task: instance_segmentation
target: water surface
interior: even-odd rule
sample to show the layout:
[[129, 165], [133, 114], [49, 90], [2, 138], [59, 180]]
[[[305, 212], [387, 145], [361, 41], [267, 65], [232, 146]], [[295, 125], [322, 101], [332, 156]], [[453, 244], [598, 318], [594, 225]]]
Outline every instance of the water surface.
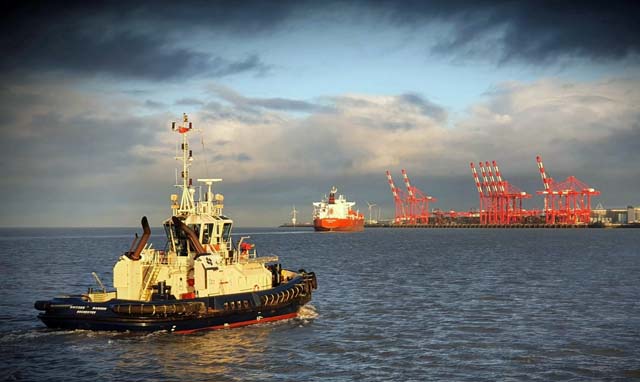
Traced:
[[[112, 283], [112, 267], [118, 256], [130, 246], [134, 229], [0, 229], [0, 286], [5, 295], [0, 304], [0, 374], [7, 380], [44, 381], [124, 380], [129, 381], [295, 381], [425, 381], [430, 380], [461, 381], [623, 381], [640, 378], [640, 279], [639, 230], [592, 230], [372, 229], [352, 234], [314, 233], [308, 229], [236, 229], [235, 236], [250, 235], [261, 255], [278, 255], [285, 267], [317, 272], [319, 289], [298, 319], [230, 330], [181, 335], [162, 333], [147, 334], [48, 330], [37, 319], [33, 301], [67, 293], [80, 293], [95, 284], [90, 272], [95, 271], [109, 287]], [[151, 239], [155, 247], [165, 246], [159, 228]]]

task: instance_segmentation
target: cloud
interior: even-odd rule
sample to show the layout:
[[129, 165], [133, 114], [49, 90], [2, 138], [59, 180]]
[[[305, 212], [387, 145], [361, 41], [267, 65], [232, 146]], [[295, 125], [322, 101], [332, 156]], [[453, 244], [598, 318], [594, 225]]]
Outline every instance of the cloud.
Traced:
[[[9, 206], [0, 220], [2, 225], [82, 225], [111, 224], [131, 214], [119, 208], [131, 200], [137, 200], [141, 207], [155, 196], [145, 200], [143, 187], [165, 182], [150, 176], [162, 161], [161, 156], [146, 155], [139, 150], [140, 146], [161, 147], [158, 125], [165, 125], [167, 117], [160, 114], [137, 116], [135, 103], [131, 99], [110, 97], [86, 91], [70, 90], [65, 84], [42, 83], [35, 85], [11, 85], [0, 89], [0, 110], [10, 117], [0, 121], [0, 164], [5, 175], [0, 185], [1, 192], [9, 197]], [[171, 155], [171, 146], [166, 146], [165, 154]]]
[[640, 16], [640, 5], [634, 2], [619, 1], [607, 2], [583, 2], [579, 4], [537, 1], [499, 2], [432, 2], [416, 1], [404, 2], [382, 1], [373, 3], [363, 2], [363, 7], [368, 7], [375, 16], [380, 17], [399, 27], [410, 27], [417, 36], [423, 26], [440, 22], [449, 32], [441, 35], [440, 40], [432, 46], [432, 52], [454, 56], [499, 57], [498, 62], [522, 61], [529, 63], [541, 63], [552, 62], [562, 58], [578, 57], [599, 61], [621, 60], [627, 58], [637, 59], [640, 52], [640, 24], [636, 22]]
[[8, 44], [2, 44], [3, 48], [15, 52], [2, 61], [0, 68], [6, 71], [18, 70], [67, 71], [87, 75], [104, 74], [117, 77], [129, 77], [153, 80], [174, 79], [206, 74], [211, 77], [218, 78], [245, 72], [263, 74], [269, 69], [256, 54], [236, 60], [220, 57], [186, 48], [171, 46], [157, 37], [127, 31], [111, 33], [107, 36], [98, 38], [90, 32], [80, 29], [78, 30], [57, 30], [37, 36], [35, 41], [31, 41], [28, 46], [15, 49]]
[[[190, 137], [196, 161], [192, 170], [193, 177], [222, 177], [225, 181], [218, 190], [231, 193], [226, 205], [249, 224], [267, 224], [277, 218], [266, 210], [260, 210], [266, 216], [249, 220], [259, 206], [303, 205], [320, 197], [332, 185], [336, 185], [363, 206], [365, 201], [373, 201], [390, 211], [390, 196], [383, 171], [390, 169], [399, 183], [399, 170], [406, 167], [414, 185], [440, 200], [434, 207], [464, 209], [475, 206], [475, 189], [469, 168], [469, 161], [497, 160], [506, 179], [532, 194], [541, 187], [534, 156], [543, 155], [549, 175], [560, 181], [571, 174], [603, 192], [600, 202], [617, 205], [637, 202], [640, 131], [640, 79], [628, 78], [593, 82], [570, 82], [548, 79], [529, 83], [510, 82], [497, 85], [463, 115], [449, 117], [445, 109], [416, 92], [393, 95], [349, 94], [324, 96], [321, 107], [301, 114], [294, 111], [254, 106], [260, 103], [231, 89], [216, 93], [224, 102], [208, 101], [190, 116], [197, 130]], [[180, 117], [161, 113], [147, 115], [143, 102], [133, 102], [130, 98], [100, 95], [53, 84], [38, 84], [37, 89], [26, 85], [4, 86], [0, 92], [0, 110], [5, 116], [1, 125], [0, 160], [5, 176], [1, 189], [7, 206], [23, 206], [7, 208], [1, 224], [40, 225], [40, 218], [52, 224], [81, 225], [101, 214], [104, 223], [126, 224], [154, 210], [153, 221], [161, 221], [174, 180], [176, 134], [170, 131], [169, 122]], [[128, 211], [115, 207], [129, 204]], [[618, 187], [622, 178], [626, 187]]]
[[[245, 97], [230, 89], [217, 87], [215, 93], [231, 103], [230, 107], [216, 104], [205, 109], [198, 115], [205, 125], [216, 126], [205, 132], [205, 141], [215, 141], [215, 137], [223, 137], [231, 142], [215, 148], [216, 156], [210, 163], [216, 162], [229, 180], [236, 181], [244, 178], [263, 179], [276, 176], [293, 177], [315, 176], [324, 178], [340, 175], [353, 175], [384, 171], [385, 166], [398, 163], [402, 156], [418, 160], [426, 152], [443, 149], [436, 143], [447, 131], [440, 124], [446, 114], [443, 109], [417, 95], [382, 96], [346, 95], [325, 99], [326, 106], [302, 116], [268, 108], [254, 108], [265, 104], [264, 100]], [[236, 158], [246, 151], [249, 157], [239, 164]], [[295, 105], [294, 100], [287, 100]]]
[[194, 98], [183, 98], [178, 100], [173, 104], [178, 105], [188, 105], [186, 106], [193, 105], [204, 105], [204, 102], [198, 99]]
[[[633, 190], [616, 190], [614, 179], [640, 179], [640, 172], [635, 164], [640, 158], [637, 148], [640, 143], [640, 113], [637, 106], [640, 99], [640, 79], [619, 79], [594, 82], [567, 82], [551, 78], [529, 83], [507, 82], [489, 90], [482, 100], [469, 107], [466, 113], [450, 120], [445, 109], [417, 94], [402, 94], [394, 96], [353, 94], [327, 97], [327, 107], [300, 117], [268, 110], [246, 111], [240, 101], [226, 108], [226, 116], [217, 113], [210, 135], [228, 138], [227, 144], [215, 148], [221, 162], [210, 160], [230, 183], [241, 183], [251, 179], [256, 182], [278, 179], [317, 184], [342, 180], [357, 185], [377, 183], [364, 179], [378, 179], [378, 185], [384, 189], [384, 171], [390, 169], [397, 178], [400, 168], [406, 168], [417, 181], [429, 184], [424, 191], [439, 198], [447, 209], [467, 204], [475, 196], [469, 162], [497, 160], [506, 179], [532, 194], [540, 187], [535, 157], [542, 154], [551, 175], [560, 181], [572, 174], [603, 192], [610, 204], [621, 199], [633, 199]], [[242, 152], [248, 153], [249, 160], [239, 163], [235, 158]]]
[[147, 108], [154, 109], [162, 109], [166, 108], [166, 105], [164, 103], [151, 100], [146, 100], [144, 104]]
[[[264, 75], [270, 68], [255, 54], [248, 54], [242, 57], [227, 57], [209, 52], [198, 50], [180, 38], [176, 38], [176, 33], [182, 33], [185, 23], [189, 25], [187, 29], [192, 29], [197, 21], [206, 22], [204, 18], [188, 19], [180, 23], [173, 15], [158, 10], [158, 4], [142, 3], [129, 5], [114, 3], [92, 5], [80, 2], [61, 5], [54, 2], [36, 4], [16, 3], [7, 5], [4, 13], [8, 21], [0, 26], [0, 48], [11, 53], [1, 61], [0, 68], [5, 72], [69, 72], [87, 75], [97, 75], [154, 80], [185, 78], [200, 75], [218, 78], [246, 72]], [[188, 7], [173, 7], [167, 3], [172, 10], [183, 9]]]
[[440, 122], [445, 122], [447, 118], [447, 114], [445, 109], [440, 106], [435, 104], [424, 98], [418, 94], [412, 93], [401, 94], [400, 99], [407, 103], [412, 104], [419, 108], [424, 114], [431, 117]]
[[[638, 79], [619, 79], [594, 82], [569, 82], [551, 78], [528, 83], [507, 81], [487, 91], [482, 100], [470, 106], [466, 112], [451, 119], [445, 109], [417, 93], [390, 95], [348, 94], [324, 97], [322, 105], [303, 115], [291, 113], [296, 110], [261, 107], [266, 100], [246, 97], [229, 88], [212, 85], [213, 93], [229, 104], [210, 102], [198, 112], [207, 142], [223, 142], [214, 148], [222, 170], [230, 172], [227, 178], [236, 181], [248, 176], [259, 180], [276, 176], [292, 177], [315, 176], [321, 177], [370, 175], [382, 173], [385, 169], [404, 166], [435, 176], [469, 176], [468, 162], [472, 161], [497, 160], [506, 168], [502, 171], [513, 174], [535, 174], [535, 156], [541, 154], [557, 163], [553, 167], [560, 175], [576, 172], [586, 179], [594, 177], [588, 169], [601, 166], [603, 161], [624, 171], [635, 171], [628, 160], [639, 156], [634, 146], [638, 138], [640, 89]], [[238, 159], [242, 153], [248, 155], [239, 163]], [[605, 156], [594, 154], [608, 152]]]
[[223, 100], [231, 103], [233, 107], [245, 110], [252, 110], [256, 108], [261, 108], [282, 111], [290, 111], [309, 112], [323, 109], [322, 105], [294, 99], [278, 98], [255, 98], [242, 96], [237, 92], [227, 87], [217, 84], [212, 84], [207, 87], [210, 92]]
[[[496, 63], [518, 62], [544, 64], [575, 57], [598, 61], [637, 60], [640, 52], [640, 4], [625, 1], [567, 3], [527, 1], [494, 3], [486, 2], [368, 1], [319, 3], [308, 1], [288, 1], [274, 2], [249, 1], [239, 2], [178, 4], [173, 2], [96, 3], [76, 2], [10, 3], [3, 6], [4, 21], [0, 27], [0, 48], [7, 53], [0, 64], [5, 76], [28, 73], [71, 73], [89, 76], [104, 75], [117, 78], [135, 78], [150, 81], [205, 77], [220, 78], [239, 74], [266, 75], [272, 68], [258, 53], [239, 49], [243, 42], [269, 38], [280, 32], [295, 32], [308, 22], [328, 28], [349, 23], [351, 29], [392, 27], [403, 32], [406, 39], [421, 39], [431, 52], [448, 57], [490, 58]], [[282, 110], [293, 107], [305, 109], [308, 105], [290, 105], [284, 100], [273, 99], [262, 106]], [[230, 40], [236, 49], [224, 48], [223, 40]]]
[[[640, 145], [640, 113], [637, 106], [640, 96], [637, 86], [640, 82], [637, 78], [592, 82], [565, 82], [555, 79], [542, 80], [531, 83], [506, 83], [486, 95], [486, 100], [471, 107], [468, 116], [457, 123], [448, 146], [458, 148], [462, 158], [468, 161], [497, 160], [506, 179], [522, 189], [532, 194], [541, 189], [540, 180], [535, 167], [535, 155], [542, 155], [548, 176], [560, 182], [573, 175], [603, 193], [596, 200], [607, 206], [621, 206], [639, 203], [637, 191], [640, 187], [640, 171], [635, 164], [640, 158], [640, 152], [632, 147]], [[535, 197], [529, 205], [540, 207]]]

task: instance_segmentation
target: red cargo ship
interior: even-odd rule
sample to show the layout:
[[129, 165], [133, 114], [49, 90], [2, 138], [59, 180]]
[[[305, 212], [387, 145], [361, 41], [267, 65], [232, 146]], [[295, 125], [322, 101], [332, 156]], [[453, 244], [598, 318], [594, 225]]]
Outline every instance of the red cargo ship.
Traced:
[[348, 202], [343, 195], [336, 196], [337, 191], [336, 187], [332, 187], [330, 194], [328, 199], [324, 199], [320, 202], [313, 203], [314, 209], [314, 229], [317, 231], [331, 231], [352, 232], [364, 230], [364, 215], [350, 208], [357, 204], [354, 202]]

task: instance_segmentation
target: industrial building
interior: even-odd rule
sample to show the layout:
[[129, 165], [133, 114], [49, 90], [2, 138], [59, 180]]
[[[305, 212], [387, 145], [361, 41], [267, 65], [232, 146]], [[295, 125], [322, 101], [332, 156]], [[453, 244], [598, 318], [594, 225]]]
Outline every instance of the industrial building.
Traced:
[[625, 224], [640, 223], [640, 207], [628, 206], [625, 208], [614, 208], [606, 209], [599, 203], [592, 211], [592, 221], [595, 222], [607, 224]]

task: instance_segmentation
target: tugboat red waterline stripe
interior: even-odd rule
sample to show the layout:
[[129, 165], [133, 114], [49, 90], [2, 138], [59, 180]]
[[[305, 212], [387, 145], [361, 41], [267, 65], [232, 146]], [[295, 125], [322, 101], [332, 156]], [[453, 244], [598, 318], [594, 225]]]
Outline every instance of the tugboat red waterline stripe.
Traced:
[[175, 333], [182, 334], [189, 334], [200, 331], [209, 330], [215, 330], [236, 328], [246, 326], [252, 325], [260, 323], [265, 323], [295, 318], [299, 315], [296, 313], [292, 313], [274, 317], [263, 318], [242, 322], [220, 325], [198, 329], [190, 330], [175, 331]]
[[313, 218], [314, 216], [314, 229], [317, 231], [328, 231], [347, 232], [364, 231], [364, 215], [352, 209], [356, 202], [348, 202], [342, 194], [336, 197], [337, 191], [336, 187], [332, 187], [328, 199], [325, 197], [322, 201], [313, 203], [314, 209]]
[[163, 224], [167, 240], [162, 250], [154, 249], [147, 242], [151, 233], [146, 217], [142, 218], [143, 235], [134, 239], [130, 249], [120, 256], [113, 269], [113, 283], [115, 290], [108, 291], [94, 272], [99, 289], [90, 288], [85, 294], [71, 295], [35, 302], [35, 309], [42, 311], [38, 316], [49, 328], [124, 331], [165, 331], [188, 334], [201, 330], [215, 330], [295, 318], [302, 307], [311, 300], [313, 290], [318, 289], [315, 273], [282, 269], [277, 256], [257, 256], [255, 245], [248, 242], [249, 236], [244, 236], [234, 243], [231, 236], [233, 221], [222, 213], [224, 196], [213, 193], [212, 186], [223, 179], [196, 179], [207, 187], [207, 192], [199, 194], [199, 201], [194, 199], [196, 190], [190, 177], [190, 167], [194, 159], [187, 138], [193, 127], [185, 113], [182, 124], [172, 123], [172, 130], [182, 137], [181, 156], [176, 157], [182, 164], [182, 184], [175, 185], [182, 190], [181, 198], [176, 194], [170, 195], [172, 215]]

